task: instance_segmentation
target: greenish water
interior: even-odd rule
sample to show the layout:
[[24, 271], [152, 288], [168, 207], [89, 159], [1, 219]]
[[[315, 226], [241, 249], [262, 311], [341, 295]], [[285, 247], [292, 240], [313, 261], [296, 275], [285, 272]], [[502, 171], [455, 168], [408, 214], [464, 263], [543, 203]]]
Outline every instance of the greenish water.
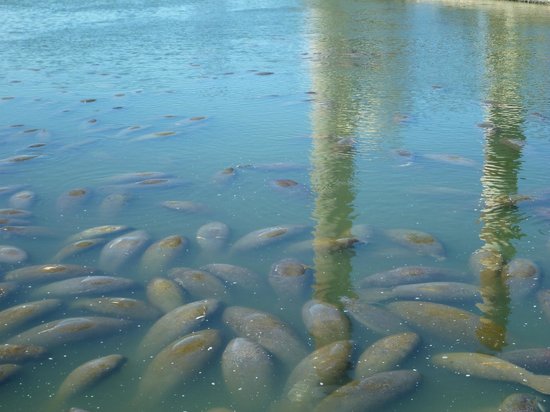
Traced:
[[[312, 297], [339, 305], [341, 296], [356, 297], [365, 276], [403, 266], [423, 265], [456, 270], [482, 291], [484, 305], [453, 303], [486, 319], [501, 332], [473, 346], [450, 344], [421, 332], [422, 346], [398, 368], [418, 370], [423, 380], [415, 391], [376, 410], [401, 411], [441, 410], [458, 411], [493, 409], [510, 393], [535, 391], [521, 385], [466, 377], [432, 365], [431, 357], [440, 352], [477, 350], [486, 353], [550, 346], [549, 326], [536, 297], [537, 290], [549, 289], [550, 186], [548, 180], [550, 121], [550, 8], [506, 2], [312, 1], [90, 1], [82, 4], [66, 1], [29, 2], [0, 0], [0, 187], [18, 185], [37, 194], [27, 223], [54, 231], [50, 236], [18, 236], [2, 222], [0, 243], [25, 249], [30, 259], [16, 267], [49, 263], [71, 235], [97, 225], [120, 224], [147, 231], [152, 242], [173, 234], [188, 237], [191, 247], [170, 266], [196, 268], [213, 262], [244, 266], [266, 279], [273, 263], [292, 256], [314, 269], [315, 279], [305, 295], [290, 302], [268, 287], [254, 293], [230, 287], [226, 305], [248, 306], [272, 313], [290, 325], [310, 352], [316, 347], [301, 318], [301, 306]], [[119, 352], [129, 359], [121, 369], [65, 405], [103, 411], [126, 410], [205, 411], [216, 406], [246, 410], [269, 409], [267, 404], [237, 405], [227, 389], [220, 368], [221, 353], [234, 334], [218, 317], [207, 325], [223, 331], [223, 345], [210, 362], [152, 406], [135, 401], [141, 378], [150, 361], [141, 359], [135, 351], [154, 320], [135, 322], [122, 332], [56, 347], [41, 360], [25, 363], [19, 373], [0, 386], [0, 411], [46, 411], [61, 382], [76, 366], [96, 357]], [[470, 268], [471, 254], [480, 249], [499, 252], [505, 263], [519, 257], [532, 260], [543, 272], [537, 289], [518, 299], [490, 266], [479, 275]], [[295, 238], [246, 253], [231, 253], [231, 245], [251, 231], [287, 223], [309, 226]], [[443, 244], [445, 259], [421, 254], [389, 238], [389, 229], [410, 229], [429, 233]], [[232, 229], [228, 246], [220, 252], [204, 252], [195, 239], [198, 228], [211, 221], [222, 221]], [[174, 186], [137, 189], [113, 185], [114, 175], [156, 170], [176, 179]], [[353, 377], [354, 363], [363, 350], [382, 336], [352, 319], [350, 336], [356, 346], [344, 381]], [[109, 295], [146, 299], [139, 258], [111, 273], [140, 281], [136, 290]], [[69, 307], [71, 296], [60, 309], [1, 336], [2, 341], [43, 322], [85, 314]], [[339, 250], [334, 240], [358, 235], [351, 227], [367, 224], [371, 231], [368, 242]], [[68, 209], [59, 206], [60, 195], [84, 187], [92, 193], [85, 203]], [[273, 401], [281, 398], [289, 370], [274, 356]], [[162, 201], [187, 200], [203, 204], [207, 210], [187, 214], [162, 207]], [[33, 287], [24, 287], [0, 303], [0, 310], [32, 300]], [[104, 198], [121, 191], [130, 197], [119, 209], [105, 209]], [[95, 267], [99, 265], [99, 250], [65, 261]], [[0, 207], [8, 208], [11, 193], [0, 195]], [[275, 181], [289, 178], [297, 186], [279, 187]], [[235, 175], [225, 180], [218, 172], [233, 167]], [[315, 239], [313, 249], [298, 242]], [[6, 274], [15, 267], [5, 264], [0, 269]]]

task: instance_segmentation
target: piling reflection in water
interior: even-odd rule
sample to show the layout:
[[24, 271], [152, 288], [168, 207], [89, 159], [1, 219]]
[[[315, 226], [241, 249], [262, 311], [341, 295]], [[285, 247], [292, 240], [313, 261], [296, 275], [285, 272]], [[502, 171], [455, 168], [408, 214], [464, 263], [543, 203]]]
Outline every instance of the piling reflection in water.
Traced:
[[483, 208], [480, 218], [483, 225], [479, 237], [484, 243], [480, 251], [480, 286], [483, 302], [480, 306], [483, 316], [477, 334], [482, 344], [490, 349], [499, 350], [506, 346], [506, 329], [511, 310], [510, 291], [504, 276], [504, 267], [516, 254], [514, 242], [524, 236], [520, 227], [521, 215], [516, 204], [523, 199], [518, 193], [518, 179], [521, 168], [522, 149], [525, 139], [522, 129], [524, 121], [524, 114], [520, 92], [520, 80], [522, 76], [522, 63], [526, 56], [522, 55], [521, 41], [506, 20], [511, 16], [501, 16], [494, 14], [489, 17], [487, 23], [486, 44], [487, 50], [486, 63], [487, 77], [489, 82], [486, 121], [479, 126], [486, 128], [484, 154], [485, 158], [481, 180]]
[[356, 191], [354, 185], [354, 157], [353, 136], [357, 125], [358, 103], [353, 97], [357, 77], [350, 74], [349, 69], [351, 47], [345, 35], [347, 20], [338, 5], [327, 2], [320, 8], [312, 9], [312, 13], [319, 13], [313, 20], [319, 23], [317, 30], [323, 29], [325, 38], [320, 41], [314, 39], [310, 47], [314, 54], [319, 54], [324, 57], [313, 62], [311, 69], [315, 99], [311, 116], [313, 135], [313, 149], [311, 157], [312, 170], [311, 175], [312, 186], [316, 194], [315, 206], [313, 216], [316, 222], [314, 233], [314, 263], [316, 275], [314, 290], [315, 299], [339, 305], [339, 297], [348, 296], [353, 292], [350, 277], [354, 252], [352, 247], [339, 247], [338, 239], [350, 238], [354, 215], [354, 202]]

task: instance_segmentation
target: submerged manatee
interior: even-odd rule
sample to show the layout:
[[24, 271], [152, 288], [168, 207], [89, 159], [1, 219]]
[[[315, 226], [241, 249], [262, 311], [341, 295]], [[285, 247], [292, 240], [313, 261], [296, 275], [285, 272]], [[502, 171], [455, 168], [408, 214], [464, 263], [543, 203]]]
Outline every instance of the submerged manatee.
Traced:
[[21, 363], [25, 362], [39, 359], [47, 354], [47, 350], [44, 348], [39, 346], [27, 344], [0, 344], [0, 364], [7, 363]]
[[313, 270], [308, 266], [293, 258], [286, 258], [274, 264], [273, 264], [268, 276], [268, 280], [272, 288], [281, 299], [293, 301], [301, 301], [311, 290], [313, 282]]
[[64, 247], [60, 250], [56, 254], [51, 260], [51, 261], [56, 263], [64, 261], [73, 257], [78, 256], [89, 251], [93, 251], [106, 244], [107, 240], [103, 238], [95, 238], [93, 239], [79, 240]]
[[369, 377], [359, 380], [355, 380], [341, 387], [329, 395], [315, 407], [314, 412], [351, 412], [360, 411], [365, 412], [378, 411], [389, 402], [396, 400], [407, 393], [413, 390], [420, 384], [421, 376], [418, 372], [411, 370], [400, 370], [379, 373]]
[[282, 405], [285, 410], [312, 410], [313, 406], [323, 397], [327, 395], [333, 388], [333, 386], [341, 383], [349, 366], [353, 347], [350, 341], [345, 340], [330, 343], [316, 350], [299, 362], [293, 370], [288, 378], [283, 391]]
[[247, 338], [261, 345], [273, 354], [288, 367], [292, 367], [298, 362], [306, 356], [307, 351], [305, 346], [297, 337], [292, 329], [275, 316], [268, 313], [253, 309], [244, 307], [233, 306], [226, 309], [223, 314], [223, 320], [233, 331], [237, 336]]
[[413, 353], [418, 347], [420, 343], [420, 337], [414, 333], [410, 332], [387, 336], [375, 342], [370, 346], [360, 355], [355, 371], [355, 375], [356, 379], [361, 379], [379, 373], [395, 369]]
[[234, 287], [253, 292], [254, 294], [264, 287], [265, 283], [259, 275], [246, 268], [230, 264], [216, 263], [212, 263], [201, 267], [200, 269], [209, 272], [222, 280], [230, 287]]
[[146, 291], [147, 298], [152, 305], [163, 312], [167, 313], [176, 308], [183, 305], [185, 302], [185, 298], [182, 290], [180, 286], [172, 280], [164, 278], [154, 278], [147, 284]]
[[147, 280], [159, 275], [167, 271], [179, 257], [189, 250], [190, 245], [188, 239], [182, 236], [176, 235], [170, 235], [154, 243], [147, 248], [141, 257], [140, 270], [141, 278]]
[[43, 317], [51, 313], [60, 307], [62, 303], [60, 300], [54, 299], [46, 299], [43, 300], [28, 302], [11, 307], [0, 312], [0, 335], [10, 331], [32, 320]]
[[547, 395], [550, 394], [550, 376], [546, 375], [536, 375], [524, 369], [505, 360], [489, 355], [479, 353], [467, 352], [458, 352], [454, 353], [443, 353], [432, 356], [432, 363], [436, 366], [447, 368], [457, 373], [486, 379], [516, 383], [527, 386], [534, 390]]
[[445, 251], [443, 245], [432, 235], [423, 231], [406, 229], [391, 229], [386, 231], [387, 236], [394, 241], [406, 247], [419, 254], [433, 257], [439, 260], [445, 259]]
[[244, 252], [248, 252], [278, 243], [304, 233], [310, 228], [304, 225], [281, 225], [261, 229], [251, 232], [237, 240], [232, 247], [231, 251], [237, 253]]
[[351, 334], [350, 322], [346, 315], [340, 309], [333, 305], [328, 303], [316, 300], [310, 300], [302, 307], [302, 318], [307, 330], [313, 339], [317, 347], [325, 345], [332, 342], [344, 340], [349, 338]]
[[224, 381], [231, 395], [239, 406], [239, 410], [256, 410], [261, 405], [266, 405], [272, 398], [275, 385], [275, 367], [269, 353], [258, 344], [246, 338], [233, 338], [228, 344], [222, 355], [222, 360], [221, 364]]
[[13, 270], [9, 272], [4, 276], [5, 280], [14, 281], [21, 283], [39, 283], [48, 282], [80, 276], [93, 275], [96, 271], [95, 269], [84, 266], [71, 264], [48, 264], [29, 266]]
[[204, 327], [210, 321], [214, 319], [221, 307], [220, 302], [214, 299], [207, 299], [187, 304], [174, 309], [163, 316], [153, 324], [141, 342], [138, 349], [139, 355], [143, 357], [155, 354], [167, 344], [181, 336], [198, 330]]
[[197, 242], [203, 251], [207, 253], [218, 253], [224, 250], [227, 246], [230, 235], [230, 228], [225, 223], [214, 221], [215, 222], [210, 222], [200, 227], [197, 232], [196, 236]]
[[140, 300], [130, 298], [118, 297], [100, 297], [98, 298], [83, 298], [75, 299], [70, 305], [71, 308], [84, 310], [103, 315], [134, 320], [148, 320], [157, 319], [161, 314], [158, 310], [149, 305], [145, 302]]
[[544, 400], [537, 396], [531, 394], [521, 393], [517, 393], [507, 396], [502, 403], [498, 406], [498, 412], [545, 412], [544, 404]]
[[429, 282], [423, 283], [400, 285], [391, 288], [382, 288], [364, 289], [359, 291], [360, 295], [368, 302], [376, 302], [393, 299], [406, 300], [415, 300], [430, 301], [442, 303], [453, 302], [481, 302], [481, 294], [478, 287], [467, 283], [455, 282]]
[[66, 318], [57, 320], [40, 325], [19, 334], [8, 340], [7, 343], [18, 344], [30, 344], [40, 346], [49, 349], [69, 343], [90, 339], [94, 339], [98, 337], [116, 333], [127, 327], [131, 323], [125, 320], [105, 317], [77, 317], [73, 318]]
[[132, 280], [120, 277], [108, 276], [85, 276], [83, 277], [78, 277], [55, 282], [49, 284], [36, 289], [31, 293], [35, 296], [53, 296], [58, 297], [73, 296], [96, 295], [102, 295], [134, 288], [138, 285]]
[[149, 234], [142, 230], [138, 230], [118, 237], [106, 244], [102, 250], [99, 259], [99, 267], [107, 271], [115, 272], [138, 257], [143, 252], [150, 240]]
[[355, 320], [363, 325], [368, 329], [378, 334], [387, 335], [406, 332], [410, 331], [403, 318], [397, 316], [393, 313], [382, 307], [372, 305], [358, 299], [343, 297], [342, 296], [341, 301], [344, 306], [345, 312], [349, 314]]
[[15, 265], [23, 263], [28, 259], [28, 254], [22, 249], [14, 246], [8, 245], [0, 245], [0, 265], [4, 264], [7, 265]]
[[128, 226], [122, 225], [103, 225], [86, 229], [72, 236], [68, 240], [68, 242], [73, 242], [90, 239], [97, 238], [104, 238], [119, 235], [132, 229]]
[[421, 332], [423, 338], [441, 340], [448, 343], [452, 343], [462, 345], [477, 345], [482, 338], [477, 332], [481, 329], [481, 318], [474, 313], [443, 304], [426, 302], [408, 301], [402, 301], [400, 302], [394, 302], [387, 305], [390, 310], [406, 320], [408, 324]]
[[33, 191], [24, 190], [26, 191], [21, 191], [14, 194], [10, 197], [9, 202], [10, 207], [18, 209], [28, 209], [33, 205], [36, 200], [36, 195]]
[[515, 258], [506, 265], [504, 267], [502, 272], [505, 283], [509, 286], [510, 296], [513, 300], [519, 300], [523, 299], [535, 291], [539, 287], [541, 280], [541, 272], [538, 266], [531, 260], [523, 258]]
[[61, 195], [57, 200], [57, 209], [59, 213], [63, 214], [67, 214], [78, 211], [84, 208], [86, 204], [92, 195], [92, 191], [87, 188], [76, 188], [67, 191]]
[[384, 288], [413, 283], [420, 283], [440, 281], [454, 281], [462, 278], [465, 276], [453, 271], [445, 268], [441, 268], [424, 266], [403, 266], [387, 271], [376, 273], [365, 277], [359, 281], [359, 287], [365, 289], [380, 287]]
[[123, 365], [126, 359], [123, 355], [114, 354], [94, 359], [81, 365], [72, 371], [61, 384], [54, 398], [54, 403], [61, 404], [73, 396], [86, 390], [100, 381], [110, 375]]
[[531, 372], [539, 374], [550, 374], [550, 348], [532, 348], [528, 349], [523, 349], [501, 352], [498, 357], [530, 371]]
[[201, 270], [181, 267], [172, 269], [168, 275], [172, 279], [187, 292], [192, 296], [199, 299], [210, 298], [215, 298], [226, 301], [230, 299], [230, 294], [221, 280], [208, 272]]
[[164, 348], [160, 353], [154, 357], [144, 372], [139, 385], [138, 399], [146, 403], [154, 403], [160, 400], [168, 393], [173, 391], [175, 387], [191, 379], [205, 368], [209, 361], [216, 356], [221, 347], [222, 340], [220, 331], [215, 330], [205, 330], [195, 332], [178, 339]]

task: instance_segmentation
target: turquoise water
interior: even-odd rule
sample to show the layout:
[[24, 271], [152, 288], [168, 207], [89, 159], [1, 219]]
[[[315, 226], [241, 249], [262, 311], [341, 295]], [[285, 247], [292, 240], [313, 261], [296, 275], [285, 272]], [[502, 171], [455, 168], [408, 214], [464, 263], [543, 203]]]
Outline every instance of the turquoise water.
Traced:
[[[120, 224], [147, 231], [152, 242], [174, 234], [188, 237], [191, 247], [171, 265], [197, 268], [208, 263], [230, 263], [248, 268], [266, 279], [272, 264], [292, 256], [315, 270], [315, 283], [302, 299], [290, 303], [268, 287], [255, 294], [236, 290], [226, 305], [248, 306], [275, 314], [291, 326], [311, 352], [315, 346], [301, 321], [301, 305], [313, 297], [338, 304], [341, 296], [357, 297], [363, 277], [406, 265], [436, 266], [466, 273], [467, 282], [483, 287], [486, 306], [457, 305], [497, 323], [505, 332], [504, 342], [482, 343], [476, 350], [493, 354], [507, 350], [549, 346], [548, 323], [533, 292], [520, 299], [509, 299], [510, 289], [492, 296], [491, 278], [481, 280], [470, 270], [470, 256], [480, 248], [499, 250], [505, 261], [523, 257], [537, 263], [543, 275], [538, 289], [548, 289], [550, 188], [548, 184], [550, 67], [550, 8], [503, 2], [324, 1], [171, 1], [164, 2], [122, 1], [118, 2], [0, 1], [0, 187], [18, 185], [37, 194], [28, 223], [51, 230], [51, 236], [18, 236], [3, 226], [1, 243], [25, 249], [30, 259], [16, 267], [49, 263], [71, 235], [97, 225]], [[8, 411], [48, 410], [48, 403], [68, 373], [87, 360], [117, 352], [129, 358], [123, 368], [66, 404], [90, 410], [149, 410], [133, 401], [147, 362], [135, 354], [138, 344], [154, 321], [137, 321], [124, 332], [58, 347], [41, 360], [24, 364], [21, 372], [0, 386], [0, 409]], [[418, 370], [424, 378], [417, 390], [379, 410], [395, 411], [495, 409], [504, 397], [516, 391], [536, 393], [520, 385], [460, 376], [432, 365], [430, 358], [438, 352], [473, 350], [468, 347], [454, 347], [422, 333], [422, 347], [400, 367]], [[254, 411], [269, 405], [237, 406], [225, 387], [218, 356], [150, 409], [201, 411], [217, 406]], [[248, 253], [230, 253], [231, 244], [251, 231], [283, 224], [308, 225], [303, 235]], [[431, 234], [445, 246], [445, 260], [417, 253], [386, 236], [389, 229], [413, 229]], [[156, 170], [176, 179], [174, 187], [141, 189], [113, 186], [114, 175]], [[199, 227], [211, 221], [222, 221], [232, 229], [228, 246], [218, 253], [205, 253], [194, 238]], [[322, 248], [329, 242], [351, 236], [352, 225], [368, 224], [372, 233], [367, 243], [340, 250]], [[350, 338], [356, 343], [348, 377], [359, 354], [381, 336], [353, 320]], [[84, 187], [92, 194], [86, 202], [68, 211], [58, 206], [61, 194]], [[83, 315], [69, 308], [70, 296], [60, 310], [21, 326], [2, 340], [45, 321]], [[161, 207], [161, 201], [187, 200], [203, 204], [207, 210], [188, 214]], [[109, 194], [121, 192], [130, 196], [120, 209], [106, 211], [101, 204]], [[279, 398], [289, 372], [275, 359], [274, 400]], [[33, 299], [25, 286], [0, 304], [2, 310]], [[95, 267], [100, 263], [98, 250], [66, 261]], [[115, 274], [138, 279], [139, 259], [119, 269]], [[142, 285], [135, 290], [111, 295], [146, 299]], [[224, 345], [234, 336], [227, 326], [215, 319], [211, 325], [224, 331]], [[218, 172], [234, 167], [235, 177], [220, 182]], [[313, 250], [296, 244], [314, 237], [318, 246]], [[291, 179], [297, 186], [277, 187], [276, 179]], [[0, 207], [8, 208], [11, 193], [0, 195]], [[15, 269], [6, 263], [3, 273]]]

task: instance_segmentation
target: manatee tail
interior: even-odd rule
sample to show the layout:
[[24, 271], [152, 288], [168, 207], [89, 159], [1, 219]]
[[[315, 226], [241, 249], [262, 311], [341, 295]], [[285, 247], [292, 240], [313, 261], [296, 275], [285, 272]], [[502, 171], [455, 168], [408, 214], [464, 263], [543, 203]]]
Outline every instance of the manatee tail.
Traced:
[[550, 376], [546, 375], [537, 375], [533, 374], [528, 377], [524, 382], [525, 385], [541, 393], [546, 395], [550, 395]]

